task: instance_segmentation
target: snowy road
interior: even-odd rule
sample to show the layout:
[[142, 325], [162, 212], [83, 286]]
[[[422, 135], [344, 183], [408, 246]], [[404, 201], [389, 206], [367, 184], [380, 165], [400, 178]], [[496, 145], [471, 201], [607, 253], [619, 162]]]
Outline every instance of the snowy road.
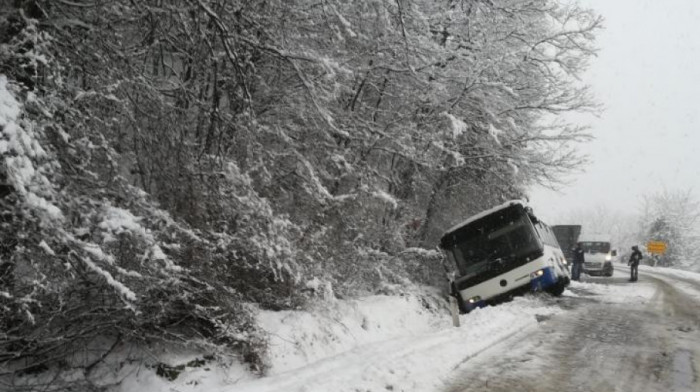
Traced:
[[700, 390], [698, 375], [700, 362], [700, 283], [696, 280], [643, 268], [638, 283], [627, 282], [628, 269], [619, 266], [613, 278], [588, 278], [587, 283], [575, 284], [571, 291], [573, 295], [562, 299], [558, 304], [571, 310], [557, 315], [542, 323], [543, 328], [525, 339], [521, 337], [508, 341], [497, 352], [485, 353], [464, 364], [456, 374], [448, 392], [495, 391], [696, 391]]

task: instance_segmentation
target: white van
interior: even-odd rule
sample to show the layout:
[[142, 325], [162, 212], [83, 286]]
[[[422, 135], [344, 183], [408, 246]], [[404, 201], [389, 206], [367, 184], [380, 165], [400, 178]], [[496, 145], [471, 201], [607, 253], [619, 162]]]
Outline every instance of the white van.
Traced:
[[584, 234], [579, 237], [578, 241], [584, 251], [584, 259], [583, 272], [589, 275], [598, 276], [613, 276], [613, 262], [618, 260], [617, 251], [611, 248], [611, 240], [609, 235], [603, 234]]

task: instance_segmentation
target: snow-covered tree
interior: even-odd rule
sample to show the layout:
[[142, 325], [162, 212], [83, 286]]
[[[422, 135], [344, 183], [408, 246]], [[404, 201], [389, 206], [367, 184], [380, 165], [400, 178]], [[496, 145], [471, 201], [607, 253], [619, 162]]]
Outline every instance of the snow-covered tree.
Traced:
[[696, 270], [700, 267], [697, 260], [700, 255], [700, 205], [690, 190], [680, 190], [674, 191], [664, 190], [644, 198], [640, 214], [640, 226], [639, 239], [645, 244], [649, 241], [661, 241], [667, 244], [667, 251], [658, 258], [658, 264], [664, 266], [671, 266]]
[[601, 19], [589, 10], [551, 0], [438, 1], [428, 0], [290, 1], [152, 0], [76, 1], [28, 0], [0, 10], [1, 167], [0, 311], [3, 317], [0, 362], [20, 358], [28, 369], [59, 362], [74, 342], [89, 344], [96, 335], [126, 342], [141, 339], [192, 340], [220, 352], [230, 349], [261, 370], [264, 339], [255, 328], [249, 303], [272, 309], [296, 308], [311, 296], [349, 295], [393, 289], [408, 282], [433, 283], [440, 267], [436, 254], [412, 246], [432, 247], [440, 232], [460, 218], [507, 198], [522, 196], [525, 184], [552, 181], [579, 163], [573, 146], [589, 138], [584, 129], [560, 122], [559, 112], [596, 109], [578, 78], [594, 50], [592, 44]]

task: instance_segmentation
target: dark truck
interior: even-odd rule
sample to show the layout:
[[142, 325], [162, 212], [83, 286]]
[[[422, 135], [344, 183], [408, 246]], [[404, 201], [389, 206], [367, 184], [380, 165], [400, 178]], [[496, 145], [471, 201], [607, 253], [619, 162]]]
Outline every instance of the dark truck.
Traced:
[[554, 225], [552, 228], [557, 241], [569, 265], [573, 259], [573, 250], [580, 236], [582, 227], [581, 225]]

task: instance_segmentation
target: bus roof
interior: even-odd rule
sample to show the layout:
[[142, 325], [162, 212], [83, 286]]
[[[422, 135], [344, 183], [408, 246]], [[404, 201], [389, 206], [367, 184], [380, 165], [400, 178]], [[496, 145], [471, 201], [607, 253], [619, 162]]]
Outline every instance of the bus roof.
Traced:
[[460, 223], [454, 226], [445, 232], [443, 236], [447, 234], [455, 231], [473, 222], [482, 218], [498, 211], [504, 209], [513, 205], [519, 204], [524, 207], [528, 206], [526, 202], [521, 200], [511, 200], [502, 204], [487, 210], [481, 212], [468, 218]]

